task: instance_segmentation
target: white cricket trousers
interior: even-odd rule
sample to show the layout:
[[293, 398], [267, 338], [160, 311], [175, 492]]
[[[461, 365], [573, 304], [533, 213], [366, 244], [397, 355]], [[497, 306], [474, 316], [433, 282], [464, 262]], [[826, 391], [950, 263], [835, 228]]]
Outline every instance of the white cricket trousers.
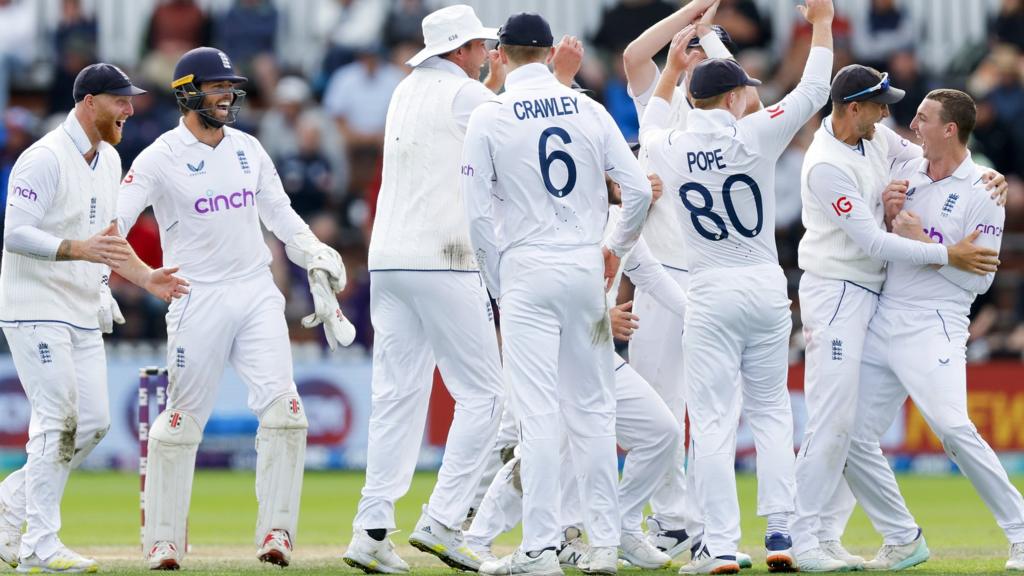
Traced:
[[[616, 353], [615, 385], [616, 419], [615, 425], [617, 442], [627, 453], [618, 489], [622, 532], [640, 535], [643, 509], [670, 466], [679, 441], [676, 421], [661, 397]], [[493, 476], [466, 538], [489, 544], [519, 523], [522, 517], [522, 497], [510, 480], [511, 466], [505, 466]], [[561, 527], [576, 526], [587, 529], [580, 497], [577, 472], [584, 463], [576, 461], [572, 454], [568, 436], [564, 436], [562, 441], [561, 464]]]
[[781, 496], [777, 509], [764, 511], [770, 513], [792, 512], [794, 486], [792, 416], [787, 384], [788, 372], [788, 346], [792, 324], [784, 274], [778, 264], [708, 270], [691, 274], [683, 340], [687, 405], [690, 419], [697, 493], [703, 509], [704, 542], [712, 556], [735, 556], [740, 538], [739, 510], [734, 469], [737, 431], [741, 401], [751, 413], [757, 412], [758, 423], [767, 446], [777, 446], [776, 478], [779, 484], [767, 491]]
[[166, 315], [168, 339], [167, 359], [169, 386], [168, 391], [168, 410], [178, 410], [192, 415], [203, 430], [215, 406], [219, 385], [228, 362], [248, 387], [247, 406], [259, 417], [279, 397], [298, 394], [293, 378], [291, 347], [284, 311], [285, 301], [268, 268], [247, 277], [218, 283], [192, 283], [189, 295], [171, 302]]
[[909, 395], [948, 455], [970, 481], [1011, 543], [1024, 541], [1024, 498], [1010, 482], [995, 453], [979, 434], [969, 417], [967, 407], [966, 350], [969, 320], [965, 315], [943, 310], [909, 310], [887, 307], [884, 293], [877, 311], [870, 323], [864, 349], [858, 406], [845, 475], [857, 499], [887, 544], [904, 544], [914, 539], [918, 528], [898, 488], [894, 474], [880, 448], [879, 439], [892, 423]]
[[27, 396], [31, 409], [26, 465], [7, 476], [0, 487], [0, 503], [5, 520], [18, 528], [27, 521], [27, 527], [21, 541], [20, 558], [27, 558], [34, 553], [43, 560], [55, 553], [60, 545], [58, 534], [61, 527], [60, 504], [70, 470], [78, 465], [104, 436], [110, 424], [105, 353], [101, 331], [78, 329], [62, 323], [22, 323], [17, 326], [3, 328], [18, 376]]
[[375, 332], [373, 355], [372, 398], [365, 483], [353, 525], [355, 529], [395, 529], [394, 504], [408, 491], [420, 450], [429, 403], [435, 364], [456, 404], [440, 470], [426, 510], [433, 519], [451, 528], [459, 528], [466, 516], [492, 448], [502, 411], [504, 390], [490, 300], [479, 273], [443, 271], [375, 271], [371, 273], [371, 318]]
[[[801, 554], [818, 547], [821, 541], [833, 539], [828, 520], [838, 516], [839, 534], [855, 503], [850, 496], [843, 477], [854, 421], [861, 370], [862, 354], [869, 321], [874, 314], [878, 301], [878, 294], [851, 282], [824, 278], [805, 271], [800, 282], [800, 306], [805, 342], [805, 401], [808, 419], [804, 436], [796, 463], [796, 512], [791, 527], [794, 553]], [[831, 512], [837, 505], [840, 511]]]
[[500, 264], [504, 371], [512, 400], [512, 408], [519, 422], [523, 508], [523, 551], [533, 551], [559, 546], [561, 518], [559, 496], [560, 443], [564, 424], [579, 474], [584, 516], [592, 546], [618, 546], [620, 537], [617, 489], [613, 347], [604, 289], [602, 252], [598, 246], [575, 248], [518, 247], [503, 253]]

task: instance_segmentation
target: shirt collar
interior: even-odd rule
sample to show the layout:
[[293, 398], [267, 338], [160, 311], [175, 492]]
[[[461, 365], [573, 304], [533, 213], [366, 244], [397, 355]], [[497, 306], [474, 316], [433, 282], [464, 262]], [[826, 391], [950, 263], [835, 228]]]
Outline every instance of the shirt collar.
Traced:
[[[967, 155], [958, 167], [954, 171], [950, 177], [961, 180], [965, 180], [972, 177], [974, 164], [970, 150], [967, 150]], [[919, 174], [928, 175], [929, 162], [922, 158], [917, 171]]]
[[713, 109], [709, 110], [697, 109], [693, 109], [689, 111], [687, 118], [687, 129], [697, 132], [711, 132], [726, 127], [735, 126], [736, 122], [736, 118], [729, 112], [723, 109]]
[[446, 71], [461, 77], [469, 77], [464, 70], [454, 63], [446, 59], [439, 56], [431, 56], [417, 67], [422, 68], [427, 68]]
[[[174, 131], [185, 146], [190, 146], [200, 142], [197, 138], [188, 128], [184, 123], [184, 117], [182, 116], [179, 120], [178, 126], [174, 130]], [[228, 138], [230, 133], [225, 125], [224, 130], [224, 137], [222, 141]]]
[[827, 115], [822, 121], [822, 127], [829, 135], [839, 143], [852, 151], [860, 153], [861, 155], [865, 155], [863, 139], [859, 140], [857, 145], [852, 146], [847, 143], [836, 138], [834, 132], [832, 121], [832, 115]]
[[550, 71], [545, 64], [537, 63], [531, 63], [520, 67], [509, 73], [506, 78], [506, 89], [523, 87], [535, 84], [558, 83], [554, 76]]
[[[92, 144], [89, 138], [86, 134], [75, 113], [75, 109], [72, 109], [63, 123], [63, 128], [75, 145], [80, 154], [85, 155], [89, 150], [93, 148]], [[98, 151], [99, 145], [96, 146]]]

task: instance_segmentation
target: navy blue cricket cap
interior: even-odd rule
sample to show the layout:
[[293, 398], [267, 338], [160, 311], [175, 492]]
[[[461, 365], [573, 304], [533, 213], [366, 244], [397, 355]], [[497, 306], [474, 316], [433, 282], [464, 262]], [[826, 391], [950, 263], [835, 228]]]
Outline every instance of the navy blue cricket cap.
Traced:
[[536, 47], [551, 47], [555, 43], [550, 26], [540, 14], [524, 12], [523, 13], [513, 14], [498, 31], [499, 44]]
[[905, 95], [905, 91], [891, 86], [888, 74], [879, 72], [873, 68], [857, 64], [851, 64], [839, 70], [833, 80], [831, 87], [831, 101], [839, 103], [843, 103], [869, 101], [886, 105], [894, 104], [902, 100]]
[[730, 59], [713, 58], [702, 61], [694, 69], [689, 85], [689, 89], [694, 99], [704, 99], [716, 96], [742, 86], [761, 86], [761, 81], [749, 77], [739, 64], [735, 61]]
[[104, 63], [97, 63], [86, 67], [80, 71], [74, 82], [73, 95], [75, 102], [80, 102], [88, 95], [108, 94], [133, 96], [145, 93], [146, 91], [134, 86], [128, 76], [115, 65]]
[[[712, 30], [731, 53], [735, 55], [739, 51], [737, 46], [728, 33], [722, 26], [716, 24], [711, 26]], [[701, 46], [699, 37], [695, 36], [688, 42], [687, 49], [700, 48]]]

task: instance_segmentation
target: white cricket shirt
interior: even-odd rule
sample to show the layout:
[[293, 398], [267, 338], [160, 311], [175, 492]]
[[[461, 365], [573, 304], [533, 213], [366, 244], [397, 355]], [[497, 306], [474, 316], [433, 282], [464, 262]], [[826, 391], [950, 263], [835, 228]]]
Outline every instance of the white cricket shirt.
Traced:
[[775, 164], [794, 135], [828, 99], [832, 59], [831, 50], [817, 47], [810, 51], [802, 79], [796, 88], [779, 103], [738, 120], [726, 110], [693, 110], [688, 114], [686, 132], [666, 128], [671, 105], [661, 98], [652, 98], [641, 124], [641, 142], [648, 147], [650, 170], [660, 175], [664, 183], [665, 195], [662, 201], [675, 205], [688, 248], [687, 267], [692, 274], [703, 270], [779, 263], [775, 241]]
[[117, 207], [119, 229], [125, 234], [133, 226], [138, 216], [147, 206], [152, 205], [159, 226], [165, 265], [180, 265], [180, 276], [194, 282], [216, 282], [246, 277], [267, 267], [271, 261], [271, 254], [263, 238], [260, 221], [284, 243], [296, 233], [308, 227], [294, 211], [271, 160], [261, 145], [254, 137], [230, 127], [224, 127], [224, 138], [214, 149], [199, 141], [181, 121], [177, 127], [163, 134], [139, 155], [122, 182]]
[[590, 98], [559, 83], [544, 64], [525, 65], [508, 74], [505, 93], [476, 109], [470, 120], [463, 151], [462, 183], [473, 248], [492, 296], [500, 295], [499, 260], [501, 253], [525, 246], [539, 246], [560, 249], [600, 245], [608, 210], [607, 190], [604, 179], [607, 171], [622, 189], [622, 220], [607, 245], [618, 254], [625, 254], [639, 237], [651, 201], [651, 185], [608, 112]]
[[[892, 178], [910, 180], [904, 209], [920, 216], [924, 230], [934, 242], [947, 246], [955, 244], [975, 230], [982, 232], [974, 244], [999, 251], [1003, 234], [1005, 211], [990, 195], [981, 179], [986, 169], [975, 165], [969, 153], [951, 176], [933, 182], [927, 173], [928, 161], [923, 158], [905, 161], [892, 167]], [[980, 275], [960, 270], [947, 265], [937, 269], [905, 262], [891, 262], [888, 267], [887, 278], [881, 293], [880, 305], [908, 309], [931, 309], [967, 315], [975, 297], [989, 289], [996, 273]]]

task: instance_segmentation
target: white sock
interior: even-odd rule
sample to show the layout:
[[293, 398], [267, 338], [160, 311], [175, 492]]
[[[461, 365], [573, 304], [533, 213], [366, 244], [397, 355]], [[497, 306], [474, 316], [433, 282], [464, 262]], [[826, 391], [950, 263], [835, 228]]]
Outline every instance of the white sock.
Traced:
[[775, 513], [767, 515], [767, 521], [766, 536], [770, 535], [773, 533], [780, 533], [785, 535], [789, 535], [789, 530], [791, 513], [785, 512]]

